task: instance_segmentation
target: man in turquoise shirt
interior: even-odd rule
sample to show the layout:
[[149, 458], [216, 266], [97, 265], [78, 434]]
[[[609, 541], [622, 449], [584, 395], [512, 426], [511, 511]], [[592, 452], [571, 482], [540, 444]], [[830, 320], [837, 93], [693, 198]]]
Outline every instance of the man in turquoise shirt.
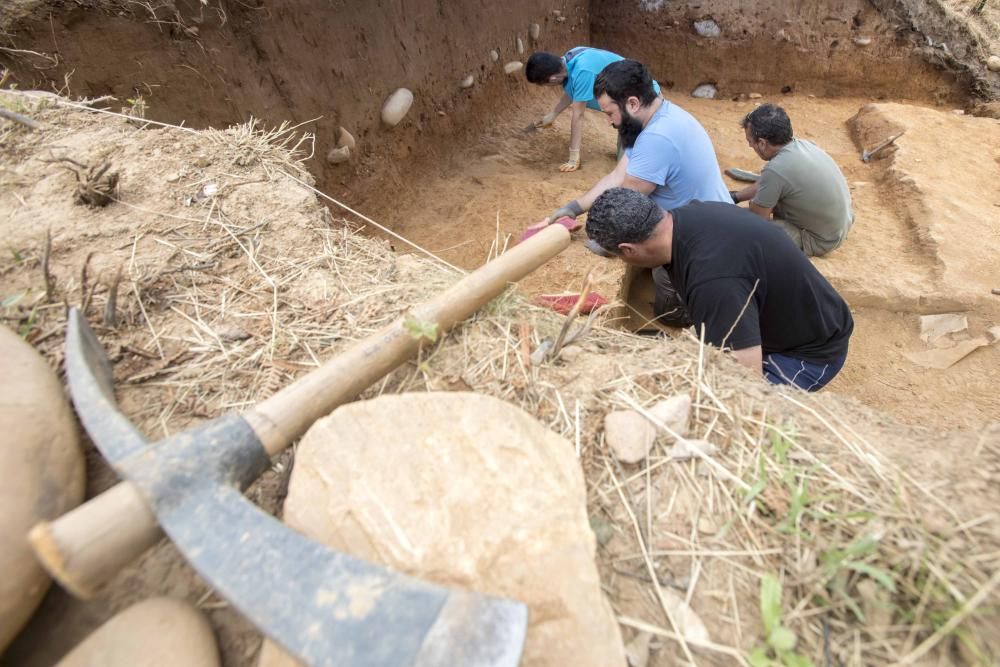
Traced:
[[[578, 46], [568, 51], [561, 57], [545, 52], [536, 52], [528, 59], [525, 71], [527, 80], [533, 84], [550, 86], [561, 85], [564, 92], [550, 113], [546, 114], [535, 126], [550, 126], [558, 115], [572, 105], [571, 134], [568, 160], [560, 166], [560, 172], [572, 172], [580, 168], [580, 149], [582, 142], [582, 119], [586, 108], [601, 112], [601, 108], [593, 94], [594, 85], [597, 75], [609, 64], [622, 60], [622, 56], [604, 50], [583, 46]], [[658, 83], [653, 81], [654, 90], [658, 96], [660, 92]]]

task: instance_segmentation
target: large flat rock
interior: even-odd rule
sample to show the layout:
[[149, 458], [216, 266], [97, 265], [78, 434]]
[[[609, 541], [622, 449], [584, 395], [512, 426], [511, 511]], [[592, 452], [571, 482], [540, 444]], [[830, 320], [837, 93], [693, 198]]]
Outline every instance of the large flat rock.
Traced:
[[[626, 664], [618, 626], [601, 590], [594, 559], [595, 539], [586, 517], [584, 479], [572, 446], [516, 407], [490, 397], [465, 393], [433, 393], [390, 396], [344, 406], [312, 427], [299, 445], [283, 516], [288, 525], [334, 548], [443, 585], [524, 601], [530, 608], [530, 624], [522, 665], [532, 667], [561, 665], [615, 667]], [[260, 665], [287, 665], [272, 645], [263, 650]], [[393, 628], [382, 628], [388, 641]]]

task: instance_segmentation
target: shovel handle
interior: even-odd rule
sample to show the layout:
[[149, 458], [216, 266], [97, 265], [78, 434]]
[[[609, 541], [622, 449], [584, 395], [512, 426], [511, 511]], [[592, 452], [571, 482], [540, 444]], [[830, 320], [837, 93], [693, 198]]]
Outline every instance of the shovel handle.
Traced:
[[[468, 275], [438, 296], [411, 309], [409, 313], [335, 357], [243, 414], [270, 456], [282, 451], [309, 428], [314, 421], [330, 413], [335, 407], [355, 399], [365, 389], [416, 353], [421, 343], [406, 326], [409, 319], [436, 325], [439, 337], [501, 293], [511, 283], [523, 278], [569, 245], [569, 231], [561, 225], [551, 225], [530, 240], [515, 247]], [[51, 522], [37, 524], [28, 535], [38, 560], [60, 584], [78, 597], [90, 598], [110, 579], [164, 536], [139, 487], [127, 480]]]

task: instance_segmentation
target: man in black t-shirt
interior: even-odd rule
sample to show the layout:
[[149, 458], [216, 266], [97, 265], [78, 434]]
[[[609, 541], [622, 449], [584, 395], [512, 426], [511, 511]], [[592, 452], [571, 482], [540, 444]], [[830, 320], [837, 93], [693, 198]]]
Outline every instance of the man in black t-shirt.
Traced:
[[705, 342], [730, 351], [740, 363], [763, 374], [770, 383], [795, 385], [809, 392], [825, 386], [843, 367], [854, 322], [847, 304], [788, 237], [780, 229], [747, 210], [724, 203], [695, 201], [665, 213], [648, 197], [626, 188], [611, 188], [592, 204], [586, 226], [590, 247], [603, 254], [617, 256], [629, 264], [649, 268], [664, 267], [698, 332], [704, 331]]

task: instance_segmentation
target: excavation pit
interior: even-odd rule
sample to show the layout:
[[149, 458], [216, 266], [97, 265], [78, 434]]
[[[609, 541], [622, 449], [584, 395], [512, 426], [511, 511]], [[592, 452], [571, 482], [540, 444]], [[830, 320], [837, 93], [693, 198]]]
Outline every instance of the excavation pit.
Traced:
[[[257, 117], [262, 128], [286, 121], [316, 136], [302, 146], [317, 189], [447, 262], [471, 270], [515, 242], [526, 227], [582, 192], [614, 166], [615, 133], [599, 113], [585, 116], [581, 171], [559, 173], [569, 138], [568, 113], [547, 130], [521, 132], [550, 109], [557, 95], [503, 69], [519, 57], [516, 44], [557, 52], [587, 42], [646, 61], [670, 100], [692, 113], [710, 133], [721, 167], [762, 168], [737, 123], [759, 101], [773, 101], [789, 111], [797, 136], [815, 141], [839, 163], [851, 188], [857, 222], [844, 246], [814, 263], [852, 305], [857, 328], [846, 367], [826, 391], [833, 407], [819, 413], [833, 426], [825, 442], [804, 426], [803, 440], [847, 470], [868, 464], [859, 441], [907, 468], [925, 486], [946, 495], [969, 525], [949, 548], [976, 550], [977, 566], [989, 567], [996, 479], [990, 424], [1000, 413], [993, 377], [1000, 366], [998, 345], [985, 345], [947, 369], [926, 368], [911, 359], [930, 347], [920, 334], [921, 315], [961, 311], [970, 327], [938, 343], [948, 350], [1000, 323], [996, 258], [1000, 252], [1000, 137], [997, 120], [970, 113], [988, 111], [997, 80], [983, 65], [999, 9], [991, 5], [973, 19], [975, 41], [927, 3], [824, 3], [791, 11], [786, 3], [698, 7], [659, 2], [445, 3], [418, 2], [404, 9], [382, 1], [332, 10], [323, 3], [98, 2], [86, 7], [34, 0], [5, 6], [1, 60], [20, 89], [56, 89], [71, 97], [116, 98], [95, 104], [133, 115], [130, 125], [91, 127], [87, 114], [67, 119], [51, 108], [19, 107], [53, 124], [42, 134], [0, 124], [0, 148], [29, 173], [0, 170], [4, 238], [18, 259], [1, 264], [5, 299], [37, 284], [40, 224], [52, 223], [54, 272], [69, 299], [81, 292], [81, 271], [96, 248], [87, 282], [99, 305], [117, 263], [161, 272], [148, 292], [121, 295], [124, 326], [102, 332], [114, 356], [124, 404], [147, 433], [171, 432], [266, 396], [366, 327], [448, 273], [413, 259], [422, 253], [324, 199], [333, 219], [359, 225], [363, 236], [392, 244], [367, 246], [317, 213], [314, 193], [270, 171], [287, 167], [243, 132], [221, 148], [209, 136], [142, 124], [145, 119], [193, 128], [222, 127]], [[538, 418], [582, 448], [595, 532], [613, 540], [600, 548], [602, 574], [632, 612], [648, 597], [627, 522], [600, 458], [601, 419], [622, 388], [643, 399], [675, 390], [702, 397], [698, 437], [728, 427], [727, 417], [698, 382], [721, 378], [721, 400], [768, 406], [764, 414], [748, 409], [745, 435], [769, 446], [772, 402], [728, 360], [711, 358], [701, 373], [687, 333], [670, 329], [661, 349], [604, 332], [544, 370], [540, 384], [519, 380], [519, 330], [552, 336], [548, 315], [500, 303], [464, 348], [465, 374], [449, 352], [416, 363], [386, 384], [387, 390], [487, 391], [536, 406]], [[167, 544], [122, 574], [114, 589], [89, 607], [54, 590], [4, 658], [4, 664], [50, 665], [110, 613], [154, 592], [189, 598], [210, 614], [226, 665], [253, 665], [260, 637], [191, 573]], [[651, 297], [647, 279], [626, 279], [623, 264], [588, 254], [577, 231], [572, 246], [521, 284], [526, 296], [578, 291], [588, 270], [600, 295], [629, 303], [616, 325], [634, 332], [648, 327]], [[334, 292], [318, 273], [278, 286], [255, 285], [266, 298], [255, 314], [207, 331], [196, 326], [212, 284], [290, 267], [252, 263], [274, 250], [307, 268], [326, 251], [340, 272], [359, 271], [352, 295]], [[42, 161], [65, 152], [124, 163], [118, 201], [99, 212], [55, 204], [72, 175]], [[707, 552], [724, 527], [684, 493], [672, 501], [671, 488], [690, 488], [705, 471], [692, 464], [689, 477], [652, 479], [656, 500], [696, 517], [669, 527], [678, 533], [702, 535]], [[202, 353], [216, 344], [234, 355], [231, 374], [206, 376], [209, 396], [188, 392], [174, 373], [199, 372], [201, 357], [169, 344], [179, 339]], [[58, 367], [61, 330], [54, 305], [32, 313], [6, 310]], [[726, 623], [732, 611], [712, 607], [712, 635], [749, 652], [760, 627]], [[277, 302], [310, 320], [299, 344], [260, 324]], [[744, 556], [727, 555], [699, 575], [685, 555], [658, 560], [669, 571], [730, 586], [712, 567]], [[379, 117], [383, 102], [399, 87], [414, 91], [413, 105], [393, 128]], [[282, 473], [276, 468], [250, 495], [279, 513]], [[758, 605], [756, 580], [733, 585], [739, 614], [752, 617]], [[964, 525], [931, 500], [935, 545], [954, 538], [940, 524]], [[288, 352], [267, 362], [231, 351], [244, 340]], [[112, 476], [91, 451], [88, 496], [111, 484]], [[861, 152], [905, 128], [896, 148], [865, 164]], [[892, 505], [884, 491], [898, 478], [873, 465], [880, 503]], [[190, 253], [218, 247], [228, 247], [222, 264], [209, 266]], [[802, 641], [816, 647], [823, 628], [802, 620]], [[200, 197], [208, 184], [220, 185], [219, 210]], [[219, 215], [248, 218], [245, 225], [226, 229], [213, 223]], [[689, 94], [702, 83], [716, 87], [717, 99], [696, 99]], [[151, 276], [135, 270], [123, 284], [142, 286]], [[651, 665], [672, 664], [663, 647], [654, 650]], [[721, 30], [700, 35], [694, 25], [711, 19]], [[495, 359], [485, 354], [491, 337], [504, 341]], [[832, 631], [847, 641], [852, 627], [836, 620]], [[337, 330], [339, 339], [313, 338], [324, 326]], [[630, 468], [631, 492], [648, 492]], [[956, 640], [941, 660], [965, 654]], [[627, 358], [628, 382], [612, 372]], [[385, 285], [385, 294], [368, 299], [370, 285]], [[347, 157], [341, 127], [353, 137]], [[139, 307], [149, 309], [153, 332]]]

